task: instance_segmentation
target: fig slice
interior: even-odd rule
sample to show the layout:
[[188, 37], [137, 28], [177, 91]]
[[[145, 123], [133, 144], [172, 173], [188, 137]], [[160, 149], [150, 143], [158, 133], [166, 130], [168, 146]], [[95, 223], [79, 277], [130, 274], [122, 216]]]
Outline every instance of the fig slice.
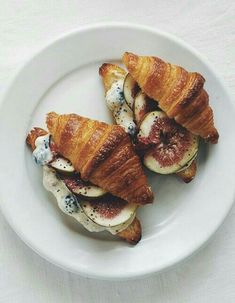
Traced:
[[108, 227], [117, 227], [117, 232], [123, 228], [123, 224], [130, 224], [134, 218], [136, 213], [137, 206], [134, 204], [130, 204], [125, 201], [111, 195], [108, 195], [104, 197], [96, 200], [88, 201], [81, 201], [80, 205], [85, 213], [92, 221], [101, 226]]
[[49, 163], [50, 166], [54, 168], [59, 172], [64, 173], [73, 173], [75, 170], [71, 162], [68, 160], [62, 157], [58, 157], [53, 160], [53, 161]]
[[162, 174], [169, 174], [174, 173], [185, 167], [185, 166], [190, 160], [194, 159], [198, 149], [198, 136], [194, 135], [179, 125], [172, 119], [168, 118], [164, 112], [160, 111], [155, 111], [147, 114], [141, 123], [138, 138], [139, 143], [146, 147], [146, 151], [144, 155], [144, 163], [146, 167], [155, 172]]
[[139, 91], [136, 95], [134, 99], [134, 104], [133, 108], [135, 120], [137, 124], [138, 125], [139, 125], [146, 114], [152, 111], [159, 110], [157, 103], [157, 102], [151, 99], [145, 94], [141, 91]]
[[193, 162], [196, 158], [198, 154], [197, 151], [194, 156], [181, 168], [175, 173], [177, 173], [182, 172], [190, 167]]
[[124, 80], [123, 88], [124, 96], [128, 105], [131, 108], [129, 109], [133, 109], [134, 99], [137, 93], [140, 89], [137, 83], [132, 77], [128, 72]]
[[75, 174], [71, 176], [59, 175], [60, 179], [62, 179], [69, 190], [82, 198], [87, 199], [95, 199], [105, 195], [107, 192], [101, 188], [88, 182], [86, 182], [81, 179], [79, 174]]

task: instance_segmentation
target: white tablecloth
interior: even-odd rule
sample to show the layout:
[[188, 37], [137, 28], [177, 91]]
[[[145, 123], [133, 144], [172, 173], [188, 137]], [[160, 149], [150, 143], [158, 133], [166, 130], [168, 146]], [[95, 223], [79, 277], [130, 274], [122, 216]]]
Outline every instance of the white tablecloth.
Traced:
[[[135, 0], [42, 0], [0, 0], [0, 98], [5, 87], [16, 71], [33, 53], [57, 36], [81, 25], [101, 21], [126, 21], [150, 25], [177, 35], [206, 55], [217, 70], [224, 78], [234, 97], [235, 69], [235, 1], [231, 0], [210, 1], [200, 0], [195, 1], [183, 0], [164, 1], [150, 0], [139, 1]], [[235, 207], [210, 243], [202, 250], [189, 260], [164, 273], [139, 280], [124, 282], [111, 282], [86, 279], [64, 271], [48, 263], [29, 249], [16, 235], [9, 226], [4, 217], [0, 213], [0, 303], [15, 303], [80, 302], [85, 303], [96, 302], [127, 302], [196, 303], [200, 302], [227, 303], [235, 303]]]

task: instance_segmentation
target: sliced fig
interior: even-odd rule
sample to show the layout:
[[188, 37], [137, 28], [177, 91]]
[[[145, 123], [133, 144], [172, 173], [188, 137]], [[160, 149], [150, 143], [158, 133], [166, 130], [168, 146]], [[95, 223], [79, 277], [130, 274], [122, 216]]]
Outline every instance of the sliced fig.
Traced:
[[137, 83], [132, 77], [129, 73], [128, 73], [125, 78], [123, 86], [124, 96], [128, 105], [131, 109], [133, 109], [134, 99], [137, 93], [140, 89]]
[[133, 108], [135, 120], [137, 124], [138, 125], [139, 125], [146, 114], [152, 111], [159, 110], [157, 103], [157, 102], [151, 99], [145, 94], [141, 91], [139, 91], [136, 95], [134, 99], [134, 104]]
[[199, 153], [194, 153], [196, 154], [192, 157], [193, 158], [189, 160], [183, 167], [179, 169], [176, 173], [182, 172], [190, 167], [192, 163], [196, 158], [198, 154]]
[[168, 118], [164, 112], [160, 111], [154, 111], [145, 116], [140, 126], [140, 130], [138, 136], [138, 142], [146, 146], [146, 151], [144, 155], [144, 163], [146, 167], [155, 172], [162, 174], [169, 174], [177, 172], [186, 165], [189, 161], [193, 159], [198, 149], [198, 137], [192, 134], [184, 128], [179, 125], [172, 119]]
[[101, 188], [97, 186], [90, 183], [91, 182], [86, 182], [81, 179], [79, 174], [76, 174], [72, 176], [65, 176], [61, 175], [59, 176], [64, 182], [70, 191], [71, 191], [75, 194], [78, 195], [83, 198], [91, 199], [98, 198], [105, 195], [107, 192]]
[[[134, 210], [132, 216], [131, 206], [130, 208], [126, 206], [127, 203], [123, 201], [121, 205], [112, 195], [107, 202], [113, 206], [111, 207], [106, 204], [101, 200], [98, 208], [94, 202], [95, 200], [90, 202], [79, 199], [72, 193], [61, 179], [53, 168], [45, 165], [43, 167], [43, 184], [45, 188], [53, 194], [57, 201], [59, 208], [66, 214], [71, 216], [84, 226], [88, 230], [91, 232], [100, 232], [106, 230], [113, 234], [117, 234], [119, 232], [124, 230], [131, 224], [134, 219], [135, 215], [135, 211]], [[94, 215], [95, 213], [99, 213], [99, 215]], [[100, 220], [99, 217], [105, 218]], [[95, 223], [96, 219], [99, 224]], [[116, 224], [120, 222], [119, 226]], [[125, 218], [127, 219], [125, 222]]]
[[96, 200], [90, 201], [82, 201], [80, 204], [85, 214], [93, 221], [97, 224], [106, 227], [110, 227], [117, 226], [119, 230], [123, 224], [126, 224], [126, 222], [131, 223], [130, 220], [134, 219], [137, 206], [133, 204], [130, 204], [125, 201], [111, 195], [107, 195], [107, 196]]
[[51, 163], [50, 161], [50, 166], [54, 168], [58, 171], [62, 173], [73, 173], [75, 170], [71, 162], [68, 160], [62, 157], [59, 157], [55, 158]]

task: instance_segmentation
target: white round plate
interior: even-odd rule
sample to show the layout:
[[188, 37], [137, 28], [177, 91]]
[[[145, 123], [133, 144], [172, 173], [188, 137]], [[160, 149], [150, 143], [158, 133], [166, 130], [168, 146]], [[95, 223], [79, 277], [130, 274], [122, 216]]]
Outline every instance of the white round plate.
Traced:
[[[235, 128], [235, 112], [230, 98], [221, 81], [207, 62], [201, 55], [185, 43], [170, 35], [148, 27], [114, 23], [110, 24], [95, 25], [74, 31], [53, 42], [33, 57], [18, 74], [7, 91], [0, 110], [0, 136], [1, 148], [0, 153], [1, 161], [0, 177], [1, 209], [14, 230], [36, 252], [51, 262], [67, 270], [91, 277], [106, 279], [120, 279], [138, 277], [165, 269], [187, 257], [204, 244], [224, 220], [233, 202], [234, 192], [235, 158], [234, 154], [235, 144], [233, 132]], [[99, 66], [104, 62], [119, 61], [125, 50], [144, 55], [156, 55], [168, 61], [182, 66], [191, 71], [199, 71], [206, 79], [206, 86], [214, 112], [216, 125], [220, 133], [218, 145], [202, 144], [198, 164], [198, 172], [194, 181], [189, 184], [185, 184], [174, 176], [161, 176], [148, 172], [148, 177], [155, 194], [155, 202], [138, 210], [143, 229], [143, 238], [137, 246], [131, 246], [105, 233], [98, 234], [86, 232], [76, 221], [60, 212], [53, 198], [42, 186], [42, 168], [35, 165], [30, 152], [25, 143], [26, 134], [32, 126], [45, 127], [45, 114], [50, 111], [61, 113], [75, 113], [108, 122], [112, 121], [111, 116], [105, 105], [103, 85], [98, 73]]]

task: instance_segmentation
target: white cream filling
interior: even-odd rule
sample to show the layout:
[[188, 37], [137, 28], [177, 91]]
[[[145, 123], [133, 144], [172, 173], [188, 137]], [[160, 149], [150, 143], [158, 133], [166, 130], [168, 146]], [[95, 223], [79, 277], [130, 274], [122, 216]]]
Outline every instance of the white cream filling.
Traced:
[[35, 145], [36, 147], [33, 152], [33, 157], [36, 163], [40, 165], [44, 165], [47, 164], [53, 160], [53, 155], [50, 148], [50, 135], [48, 134], [44, 136], [39, 136], [35, 141]]
[[116, 226], [111, 226], [107, 227], [99, 225], [90, 219], [84, 212], [80, 205], [78, 200], [66, 186], [63, 181], [59, 179], [56, 175], [56, 171], [52, 168], [47, 166], [43, 166], [43, 183], [44, 187], [54, 195], [57, 201], [59, 207], [64, 213], [73, 217], [88, 230], [91, 232], [100, 232], [106, 230], [113, 234], [115, 234], [127, 228], [132, 222], [135, 216], [135, 211], [133, 214], [128, 220], [121, 224]]
[[136, 125], [134, 121], [133, 111], [130, 109], [125, 100], [123, 90], [123, 86], [124, 80], [122, 79], [117, 81], [112, 84], [111, 88], [107, 91], [106, 96], [106, 102], [108, 107], [112, 112], [117, 124], [123, 126], [123, 127], [128, 134], [133, 135], [136, 133]]

